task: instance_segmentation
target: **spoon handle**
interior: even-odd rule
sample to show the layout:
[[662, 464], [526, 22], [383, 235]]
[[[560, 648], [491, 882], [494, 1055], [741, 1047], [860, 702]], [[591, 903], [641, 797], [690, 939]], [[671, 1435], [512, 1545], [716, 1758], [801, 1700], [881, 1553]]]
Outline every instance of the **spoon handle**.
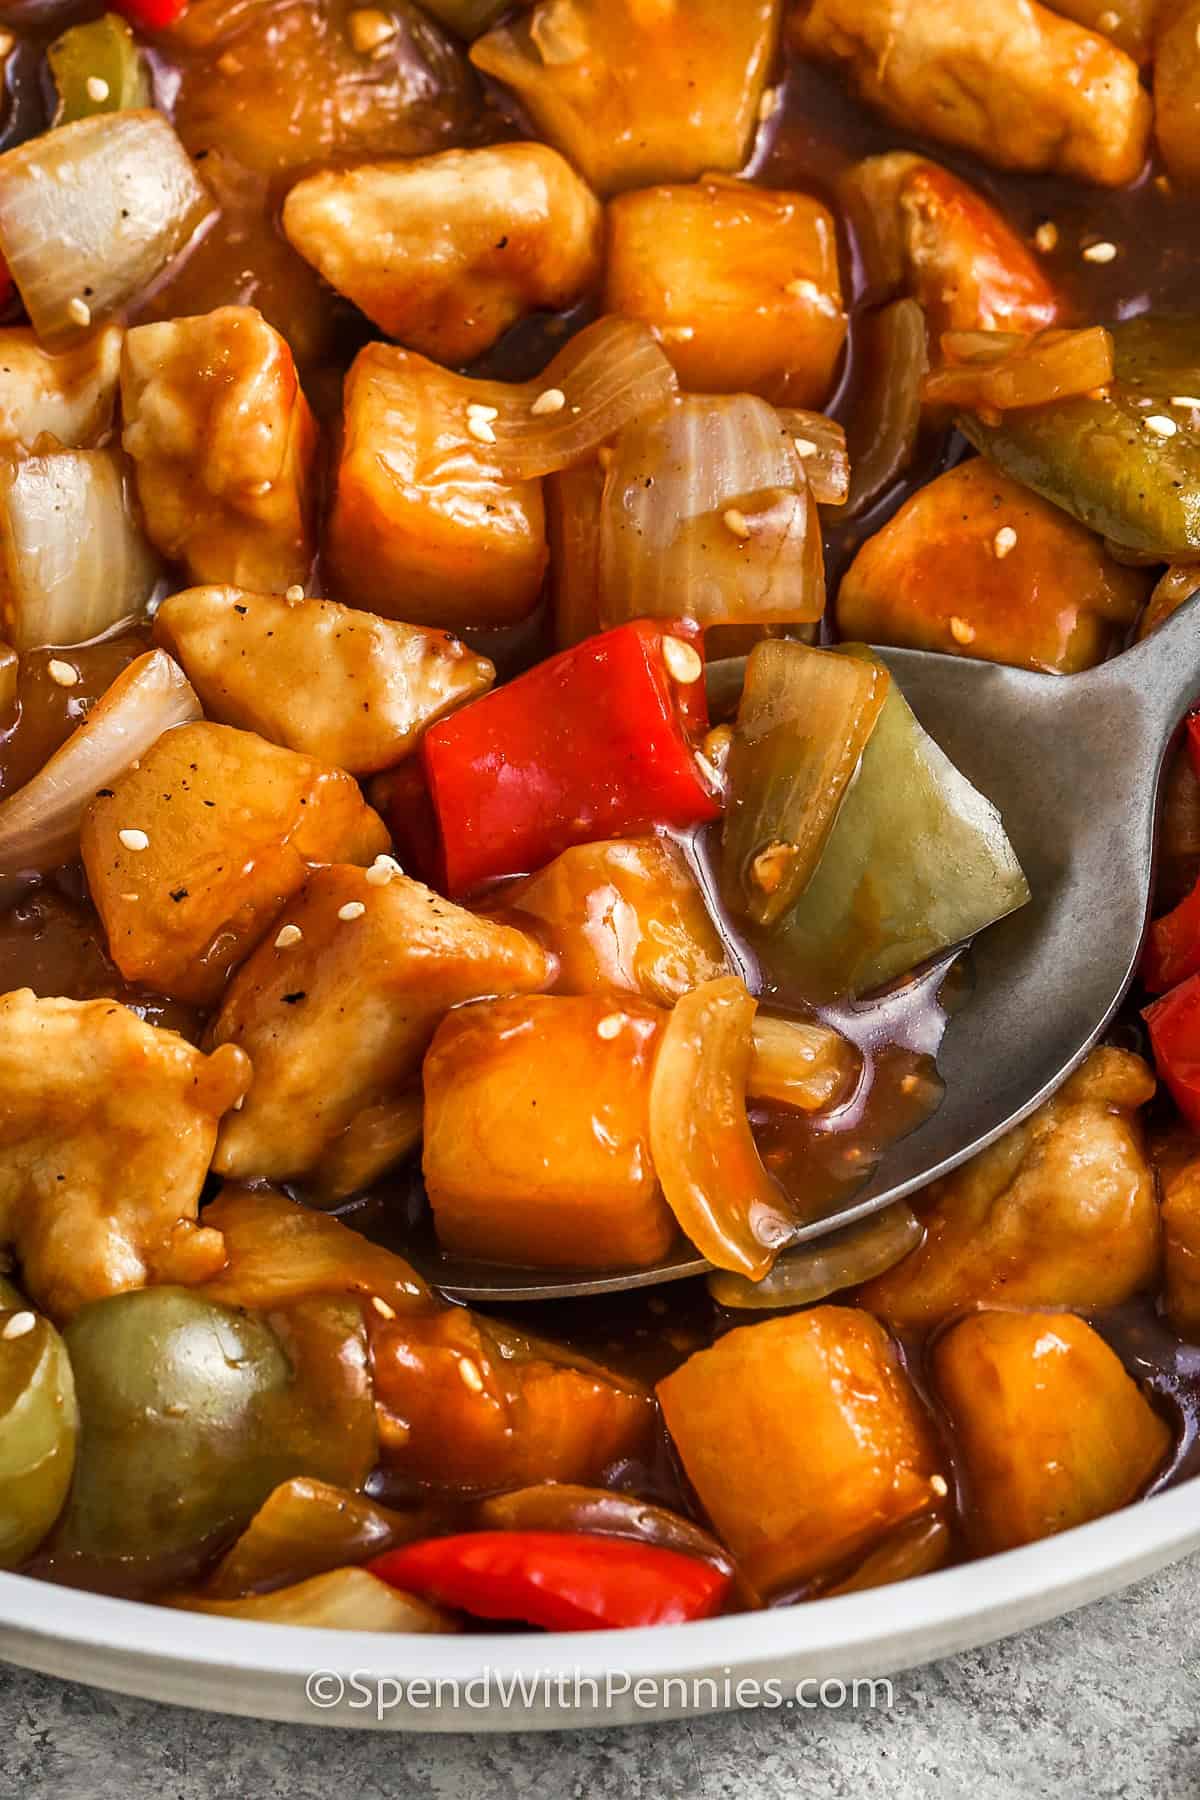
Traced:
[[1198, 590], [1144, 640], [1095, 672], [1095, 677], [1106, 684], [1114, 682], [1134, 690], [1142, 701], [1147, 728], [1165, 742], [1192, 703], [1200, 700], [1200, 613], [1197, 609]]

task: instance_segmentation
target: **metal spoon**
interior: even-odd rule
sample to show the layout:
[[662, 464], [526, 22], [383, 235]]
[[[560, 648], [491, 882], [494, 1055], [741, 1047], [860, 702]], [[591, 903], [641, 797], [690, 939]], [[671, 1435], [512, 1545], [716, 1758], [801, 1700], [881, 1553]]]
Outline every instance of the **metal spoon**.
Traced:
[[[879, 650], [921, 722], [968, 778], [997, 805], [1032, 889], [1031, 902], [974, 940], [972, 994], [948, 1024], [938, 1060], [947, 1093], [937, 1113], [886, 1153], [867, 1185], [841, 1211], [797, 1229], [796, 1243], [820, 1237], [880, 1209], [956, 1167], [1038, 1107], [1074, 1069], [1108, 1024], [1131, 983], [1148, 917], [1161, 776], [1167, 747], [1190, 701], [1200, 694], [1200, 613], [1190, 601], [1138, 646], [1090, 672], [1065, 678], [940, 654], [886, 648]], [[463, 1299], [508, 1302], [617, 1292], [704, 1273], [709, 1264], [685, 1246], [654, 1268], [605, 1274], [518, 1269], [434, 1255], [423, 1264], [431, 1280]], [[718, 664], [711, 670], [717, 690], [737, 694], [741, 664]]]

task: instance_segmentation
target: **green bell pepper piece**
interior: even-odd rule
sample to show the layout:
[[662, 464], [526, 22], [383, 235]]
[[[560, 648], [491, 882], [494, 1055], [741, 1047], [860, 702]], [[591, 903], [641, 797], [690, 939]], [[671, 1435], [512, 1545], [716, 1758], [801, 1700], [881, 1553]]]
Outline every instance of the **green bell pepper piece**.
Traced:
[[1112, 327], [1116, 377], [1103, 398], [1080, 397], [1004, 413], [998, 424], [985, 423], [976, 413], [963, 414], [957, 424], [970, 441], [1003, 470], [1111, 541], [1118, 549], [1154, 560], [1188, 561], [1200, 559], [1200, 406], [1173, 405], [1172, 400], [1200, 395], [1200, 318], [1145, 315]]
[[12, 1568], [23, 1562], [47, 1535], [60, 1514], [70, 1485], [75, 1455], [78, 1419], [71, 1365], [61, 1336], [49, 1321], [38, 1314], [33, 1327], [10, 1339], [3, 1332], [14, 1318], [32, 1313], [21, 1295], [9, 1282], [0, 1280], [0, 1567]]
[[153, 104], [149, 75], [128, 24], [117, 14], [107, 13], [99, 19], [67, 29], [49, 48], [47, 54], [59, 101], [53, 123], [60, 126], [100, 113], [147, 108]]

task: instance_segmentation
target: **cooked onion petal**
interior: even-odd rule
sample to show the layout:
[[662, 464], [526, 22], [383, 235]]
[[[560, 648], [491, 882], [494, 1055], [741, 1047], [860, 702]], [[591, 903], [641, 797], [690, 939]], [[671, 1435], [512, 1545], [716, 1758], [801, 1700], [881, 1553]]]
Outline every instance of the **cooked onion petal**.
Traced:
[[1200, 565], [1171, 565], [1163, 574], [1152, 591], [1138, 626], [1137, 635], [1139, 641], [1150, 634], [1200, 589]]
[[850, 491], [851, 471], [845, 431], [836, 421], [822, 414], [799, 409], [779, 408], [777, 414], [784, 432], [790, 439], [803, 464], [813, 496], [820, 505], [840, 506], [846, 503]]
[[599, 539], [604, 472], [599, 462], [594, 459], [547, 478], [544, 489], [547, 532], [550, 554], [550, 586], [556, 645], [562, 650], [599, 631]]
[[810, 1112], [817, 1112], [842, 1098], [858, 1078], [862, 1067], [862, 1053], [845, 1036], [828, 1026], [812, 1022], [765, 1016], [759, 1011], [753, 1022], [753, 1054], [747, 1080], [748, 1093], [756, 1100], [764, 1100]]
[[510, 7], [510, 0], [423, 0], [424, 9], [462, 39], [470, 41], [490, 28]]
[[590, 457], [629, 422], [664, 405], [679, 389], [675, 372], [649, 328], [641, 322], [607, 315], [573, 336], [538, 378], [521, 384], [463, 379], [464, 406], [479, 422], [491, 459], [505, 477], [514, 480], [532, 479], [573, 467]]
[[869, 507], [911, 466], [921, 425], [921, 384], [928, 365], [925, 318], [922, 306], [915, 299], [900, 299], [869, 315], [860, 326], [859, 349], [866, 369], [862, 403], [852, 416], [850, 434], [851, 481], [845, 516], [855, 516]]
[[651, 1083], [649, 1114], [651, 1152], [664, 1195], [682, 1230], [702, 1255], [715, 1265], [759, 1281], [790, 1237], [794, 1224], [782, 1193], [764, 1169], [752, 1136], [745, 1103], [756, 1003], [738, 977], [722, 977], [698, 987], [678, 1001], [664, 1030]]
[[602, 628], [640, 617], [690, 617], [705, 626], [728, 624], [794, 625], [821, 617], [825, 599], [824, 567], [818, 515], [801, 460], [773, 407], [755, 396], [686, 396], [628, 426], [616, 439], [602, 497], [599, 608]]
[[722, 839], [721, 879], [724, 898], [736, 915], [764, 926], [775, 924], [797, 900], [812, 877], [888, 693], [891, 678], [881, 665], [838, 656], [788, 640], [765, 640], [750, 653], [727, 769], [727, 800]]
[[1078, 330], [1051, 329], [1028, 336], [997, 332], [960, 331], [941, 334], [942, 365], [930, 371], [922, 384], [924, 403], [965, 408], [985, 414], [1047, 404], [1105, 388], [1114, 378], [1114, 349], [1111, 334], [1101, 326]]
[[477, 1507], [478, 1529], [567, 1531], [630, 1538], [701, 1558], [730, 1573], [734, 1563], [725, 1547], [707, 1531], [681, 1515], [635, 1497], [600, 1488], [553, 1482], [523, 1488], [484, 1500]]
[[39, 337], [48, 343], [81, 335], [90, 324], [127, 304], [161, 274], [211, 212], [213, 204], [168, 120], [155, 110], [96, 114], [30, 139], [0, 156], [0, 249]]
[[917, 1247], [924, 1237], [924, 1228], [908, 1204], [897, 1202], [882, 1211], [811, 1244], [803, 1245], [781, 1257], [762, 1281], [756, 1283], [725, 1272], [708, 1276], [709, 1292], [718, 1303], [729, 1308], [767, 1309], [797, 1307], [811, 1304], [880, 1275]]
[[160, 561], [140, 530], [132, 507], [126, 461], [117, 449], [63, 451], [43, 456], [0, 458], [0, 610], [9, 639], [18, 650], [47, 646], [68, 647], [91, 641], [117, 623], [140, 614], [151, 597], [161, 574]]
[[228, 1600], [266, 1591], [364, 1561], [398, 1545], [431, 1535], [438, 1529], [438, 1515], [430, 1508], [414, 1509], [410, 1516], [387, 1508], [364, 1496], [311, 1477], [296, 1477], [275, 1488], [205, 1582], [202, 1597], [213, 1600]]
[[232, 1599], [214, 1599], [198, 1593], [175, 1594], [168, 1603], [178, 1609], [249, 1620], [296, 1626], [374, 1632], [447, 1633], [459, 1629], [453, 1618], [422, 1600], [393, 1588], [365, 1569], [343, 1567], [268, 1593]]
[[862, 1591], [891, 1584], [936, 1570], [947, 1561], [951, 1548], [951, 1533], [947, 1520], [936, 1515], [922, 1515], [899, 1527], [865, 1557], [852, 1574], [832, 1586], [821, 1590], [823, 1597]]
[[155, 649], [132, 662], [101, 697], [87, 718], [31, 780], [0, 805], [0, 894], [18, 889], [23, 879], [49, 872], [78, 856], [81, 816], [99, 789], [109, 786], [169, 728], [202, 717], [199, 701], [179, 666], [164, 651]]

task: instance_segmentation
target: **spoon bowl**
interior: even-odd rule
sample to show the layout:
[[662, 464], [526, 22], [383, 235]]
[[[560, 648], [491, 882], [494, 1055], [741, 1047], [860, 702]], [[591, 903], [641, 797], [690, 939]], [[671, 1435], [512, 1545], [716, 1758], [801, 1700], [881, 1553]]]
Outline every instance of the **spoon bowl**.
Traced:
[[[972, 992], [948, 1023], [937, 1061], [946, 1092], [936, 1113], [885, 1153], [868, 1182], [838, 1211], [796, 1229], [795, 1244], [825, 1236], [869, 1215], [949, 1172], [1027, 1116], [1075, 1070], [1115, 1014], [1133, 979], [1148, 919], [1161, 781], [1167, 749], [1191, 699], [1200, 691], [1200, 615], [1189, 601], [1143, 642], [1099, 668], [1067, 678], [937, 653], [878, 648], [920, 722], [968, 779], [997, 806], [1031, 887], [1030, 903], [977, 936], [972, 947]], [[434, 1254], [422, 1266], [436, 1285], [466, 1300], [508, 1302], [619, 1292], [705, 1273], [711, 1266], [686, 1245], [654, 1268], [610, 1273], [528, 1270]], [[717, 700], [736, 698], [744, 664], [713, 664], [709, 684]]]

